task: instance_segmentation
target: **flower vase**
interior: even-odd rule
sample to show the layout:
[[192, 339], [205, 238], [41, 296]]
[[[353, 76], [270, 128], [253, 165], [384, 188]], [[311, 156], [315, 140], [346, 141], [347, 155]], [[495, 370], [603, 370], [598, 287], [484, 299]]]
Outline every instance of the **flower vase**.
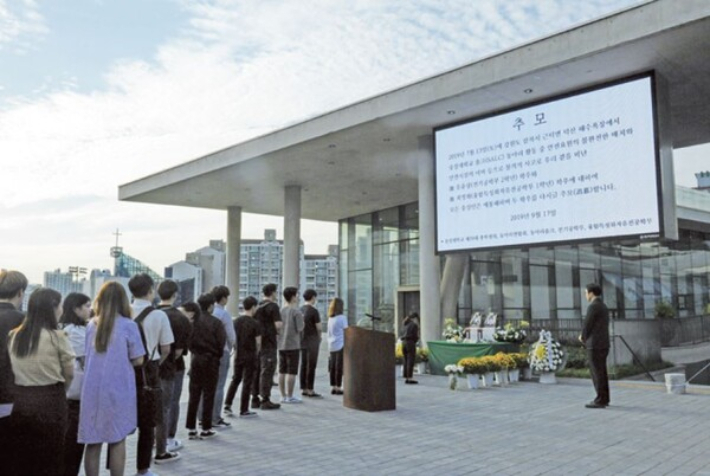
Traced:
[[554, 372], [541, 372], [539, 382], [542, 384], [555, 384], [557, 383], [556, 378], [556, 376]]
[[426, 373], [426, 363], [424, 362], [420, 362], [415, 365], [415, 372], [418, 374], [422, 375]]
[[472, 390], [478, 389], [479, 385], [480, 377], [478, 374], [467, 374], [467, 378], [468, 384], [469, 389]]
[[526, 367], [524, 368], [523, 369], [523, 376], [522, 374], [523, 379], [528, 381], [532, 380], [532, 371], [530, 367]]
[[500, 370], [495, 372], [495, 382], [494, 384], [498, 386], [507, 386], [507, 381], [506, 370]]
[[395, 378], [402, 377], [403, 375], [403, 365], [397, 363], [396, 368]]
[[493, 372], [487, 372], [484, 374], [482, 374], [483, 386], [486, 387], [491, 387], [493, 384], [494, 375]]
[[519, 382], [520, 372], [520, 370], [516, 368], [516, 369], [509, 370], [509, 378], [511, 383], [515, 383]]
[[449, 389], [455, 391], [457, 388], [458, 384], [458, 380], [457, 375], [453, 374], [449, 374]]

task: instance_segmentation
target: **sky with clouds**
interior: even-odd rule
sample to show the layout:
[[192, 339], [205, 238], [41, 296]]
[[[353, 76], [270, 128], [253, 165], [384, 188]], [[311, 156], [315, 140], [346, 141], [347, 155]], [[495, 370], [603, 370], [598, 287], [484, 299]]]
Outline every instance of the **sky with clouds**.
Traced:
[[[226, 238], [226, 212], [117, 202], [117, 186], [304, 119], [380, 93], [635, 4], [639, 0], [413, 0], [406, 2], [371, 0], [201, 0], [0, 0], [0, 162], [4, 187], [0, 207], [0, 267], [24, 270], [32, 282], [42, 282], [42, 271], [76, 265], [91, 268], [112, 268], [109, 252], [115, 228], [120, 228], [123, 249], [159, 271], [215, 238]], [[302, 231], [307, 253], [325, 253], [328, 244], [337, 242], [336, 225], [304, 220]], [[243, 219], [243, 238], [262, 238], [264, 228], [276, 228], [281, 238], [282, 219], [246, 214]], [[679, 184], [694, 186], [693, 170], [677, 170]]]

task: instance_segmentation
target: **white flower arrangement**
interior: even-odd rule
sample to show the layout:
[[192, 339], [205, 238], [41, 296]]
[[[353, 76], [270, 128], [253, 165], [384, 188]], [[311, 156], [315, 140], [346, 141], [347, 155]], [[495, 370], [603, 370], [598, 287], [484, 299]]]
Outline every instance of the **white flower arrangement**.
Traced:
[[528, 359], [531, 369], [535, 372], [554, 372], [564, 367], [566, 357], [563, 349], [560, 343], [554, 339], [549, 331], [541, 330], [538, 341], [532, 347], [529, 354]]
[[455, 320], [450, 318], [445, 320], [445, 325], [444, 330], [442, 335], [447, 342], [454, 343], [459, 343], [463, 341], [463, 328], [456, 324]]
[[519, 327], [515, 327], [512, 323], [508, 323], [502, 328], [497, 328], [493, 335], [494, 339], [499, 342], [507, 342], [519, 344], [523, 342], [527, 336], [527, 332], [526, 329], [530, 326], [526, 321], [522, 321]]
[[464, 374], [464, 369], [463, 367], [456, 364], [448, 364], [450, 365], [446, 365], [444, 369], [447, 374], [452, 375], [460, 376]]

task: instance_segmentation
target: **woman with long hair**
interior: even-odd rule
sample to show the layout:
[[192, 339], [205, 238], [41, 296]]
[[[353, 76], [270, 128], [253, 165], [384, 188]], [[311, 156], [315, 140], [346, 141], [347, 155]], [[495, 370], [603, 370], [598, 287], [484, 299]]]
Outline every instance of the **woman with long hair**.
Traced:
[[348, 326], [347, 317], [343, 314], [344, 310], [344, 304], [342, 299], [335, 297], [329, 305], [327, 326], [328, 344], [330, 355], [329, 366], [331, 390], [331, 394], [336, 395], [342, 395], [343, 363], [344, 331]]
[[74, 354], [66, 334], [58, 330], [57, 321], [62, 311], [60, 294], [53, 289], [39, 288], [33, 292], [29, 299], [27, 314], [21, 325], [9, 333], [9, 351], [16, 387], [15, 401], [11, 416], [11, 426], [15, 443], [15, 474], [48, 475], [61, 474], [64, 440], [67, 424], [67, 408], [65, 391], [72, 382]]
[[126, 457], [125, 437], [137, 427], [137, 409], [135, 375], [133, 367], [141, 365], [146, 352], [137, 325], [131, 319], [131, 310], [127, 295], [122, 285], [116, 282], [107, 282], [101, 287], [95, 302], [96, 317], [89, 322], [86, 333], [86, 353], [84, 383], [82, 388], [78, 438], [79, 442], [87, 445], [84, 464], [86, 476], [98, 476], [99, 464], [102, 443], [109, 443], [109, 469], [112, 476], [123, 475]]
[[76, 356], [74, 363], [74, 378], [71, 385], [67, 391], [68, 423], [64, 446], [64, 476], [75, 476], [79, 473], [85, 445], [78, 443], [78, 429], [80, 406], [80, 395], [83, 378], [85, 359], [85, 348], [86, 326], [91, 316], [91, 299], [86, 295], [79, 293], [70, 293], [63, 301], [63, 313], [59, 320], [60, 325], [68, 338]]

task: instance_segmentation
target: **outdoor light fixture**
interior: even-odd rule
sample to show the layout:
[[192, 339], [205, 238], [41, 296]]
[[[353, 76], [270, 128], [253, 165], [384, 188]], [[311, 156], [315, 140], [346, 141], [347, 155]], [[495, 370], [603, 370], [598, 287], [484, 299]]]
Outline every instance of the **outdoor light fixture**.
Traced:
[[455, 115], [456, 113], [456, 111], [454, 110], [448, 110], [447, 113], [449, 115]]
[[530, 94], [534, 91], [533, 90], [532, 88], [528, 88], [524, 90], [524, 93], [529, 94]]

